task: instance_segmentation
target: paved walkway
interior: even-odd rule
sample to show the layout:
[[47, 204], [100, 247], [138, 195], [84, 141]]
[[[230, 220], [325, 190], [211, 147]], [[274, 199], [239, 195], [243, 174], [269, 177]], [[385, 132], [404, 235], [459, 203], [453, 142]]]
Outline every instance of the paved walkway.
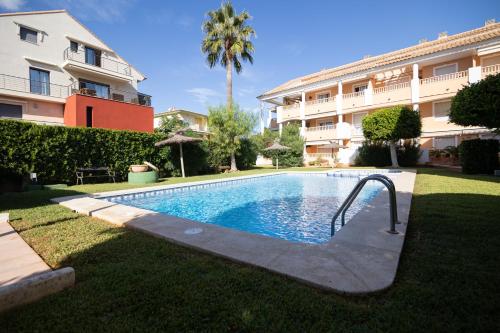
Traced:
[[50, 268], [38, 255], [19, 235], [7, 222], [8, 218], [8, 214], [0, 214], [0, 287], [15, 283], [27, 277], [50, 271]]

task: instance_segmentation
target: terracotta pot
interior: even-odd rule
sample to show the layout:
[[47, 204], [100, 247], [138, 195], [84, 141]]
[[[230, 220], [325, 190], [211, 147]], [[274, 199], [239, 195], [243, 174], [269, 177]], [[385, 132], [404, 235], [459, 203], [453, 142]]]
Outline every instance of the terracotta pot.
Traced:
[[146, 165], [131, 165], [130, 168], [131, 171], [134, 172], [144, 172], [148, 171], [148, 166]]

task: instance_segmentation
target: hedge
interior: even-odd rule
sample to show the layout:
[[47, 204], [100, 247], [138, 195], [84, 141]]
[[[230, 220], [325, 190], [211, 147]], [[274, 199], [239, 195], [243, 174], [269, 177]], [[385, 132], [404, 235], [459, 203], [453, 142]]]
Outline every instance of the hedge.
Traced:
[[153, 144], [162, 139], [162, 135], [146, 133], [90, 128], [79, 128], [39, 125], [23, 121], [5, 120], [0, 120], [0, 175], [24, 176], [30, 172], [36, 172], [40, 183], [75, 183], [75, 169], [79, 167], [104, 166], [109, 167], [117, 173], [118, 179], [126, 179], [130, 164], [139, 164], [146, 160], [158, 166], [163, 174], [170, 172], [176, 168], [171, 162], [171, 153], [169, 147], [158, 149]]
[[[391, 164], [390, 150], [388, 144], [381, 142], [371, 142], [365, 141], [358, 150], [358, 154], [355, 160], [355, 164], [361, 166], [374, 166], [379, 167], [390, 166]], [[405, 167], [415, 166], [417, 163], [420, 156], [420, 148], [418, 144], [414, 144], [410, 142], [406, 142], [402, 145], [396, 147], [398, 163], [402, 166]]]
[[499, 166], [498, 156], [499, 148], [499, 141], [492, 139], [488, 140], [475, 139], [471, 140], [464, 140], [459, 146], [459, 157], [463, 172], [469, 174], [476, 174], [480, 173], [487, 174], [492, 174]]

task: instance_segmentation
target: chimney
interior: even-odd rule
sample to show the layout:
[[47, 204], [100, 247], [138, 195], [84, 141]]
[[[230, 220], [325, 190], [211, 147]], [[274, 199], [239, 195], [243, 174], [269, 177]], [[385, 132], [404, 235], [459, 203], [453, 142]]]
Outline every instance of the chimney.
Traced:
[[428, 42], [428, 39], [426, 38], [421, 38], [420, 40], [419, 38], [418, 44], [422, 44]]
[[444, 32], [440, 32], [438, 35], [438, 39], [442, 39], [448, 37], [448, 34], [445, 30]]
[[485, 21], [485, 26], [489, 26], [495, 24], [496, 22], [497, 21], [493, 18], [494, 19], [489, 19]]

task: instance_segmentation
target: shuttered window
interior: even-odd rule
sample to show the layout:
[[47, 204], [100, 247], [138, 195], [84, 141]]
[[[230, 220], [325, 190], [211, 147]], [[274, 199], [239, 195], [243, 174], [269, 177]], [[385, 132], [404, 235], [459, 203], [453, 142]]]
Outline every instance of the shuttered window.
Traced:
[[436, 118], [447, 119], [449, 115], [451, 107], [451, 103], [450, 101], [447, 101], [443, 102], [438, 102], [434, 103], [434, 117]]
[[20, 36], [21, 40], [22, 40], [36, 44], [38, 39], [38, 32], [34, 30], [29, 29], [21, 26], [20, 29]]

